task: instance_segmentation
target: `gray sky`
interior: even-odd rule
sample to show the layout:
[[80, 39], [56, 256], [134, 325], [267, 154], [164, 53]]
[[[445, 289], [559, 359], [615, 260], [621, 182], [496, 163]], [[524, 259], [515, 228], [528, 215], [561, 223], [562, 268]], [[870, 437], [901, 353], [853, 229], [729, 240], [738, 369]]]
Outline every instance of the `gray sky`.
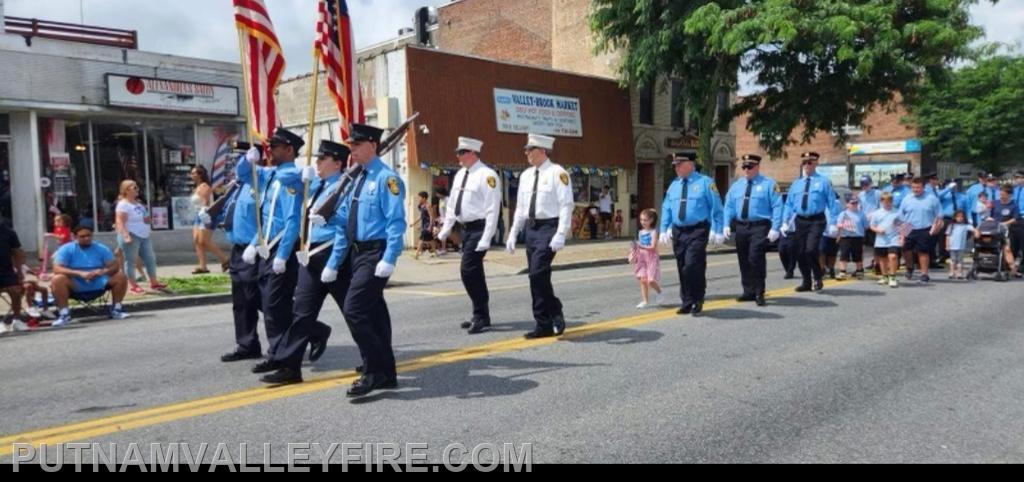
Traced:
[[[86, 24], [134, 30], [139, 31], [141, 50], [219, 60], [238, 61], [237, 36], [233, 23], [231, 1], [225, 0], [4, 0], [7, 15], [78, 23], [82, 19], [80, 5], [84, 5], [84, 20]], [[287, 60], [287, 76], [293, 76], [311, 71], [311, 52], [316, 14], [316, 0], [266, 0]], [[394, 38], [400, 28], [412, 26], [413, 13], [418, 6], [445, 4], [446, 0], [349, 0], [349, 7], [354, 17], [357, 48]], [[975, 22], [985, 27], [989, 40], [1024, 45], [1024, 0], [1003, 0], [994, 6], [985, 0], [973, 9]]]

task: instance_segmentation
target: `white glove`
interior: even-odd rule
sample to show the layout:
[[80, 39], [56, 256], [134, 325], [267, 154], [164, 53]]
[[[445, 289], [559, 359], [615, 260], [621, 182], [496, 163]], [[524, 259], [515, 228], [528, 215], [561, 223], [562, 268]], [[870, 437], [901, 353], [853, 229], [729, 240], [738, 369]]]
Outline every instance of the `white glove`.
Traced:
[[286, 260], [278, 258], [274, 258], [272, 268], [272, 272], [279, 275], [285, 273], [286, 269]]
[[243, 254], [242, 258], [245, 263], [252, 265], [256, 263], [256, 259], [257, 257], [258, 251], [256, 247], [251, 245], [246, 248]]
[[947, 189], [953, 189], [957, 187], [957, 184], [955, 183], [951, 183], [947, 185]]
[[212, 225], [212, 218], [209, 216], [207, 207], [202, 207], [199, 212], [198, 215], [202, 223], [206, 225]]
[[783, 234], [784, 237], [785, 235], [785, 233], [789, 233], [790, 231], [790, 227], [787, 223], [783, 223], [781, 227], [781, 231]]
[[322, 283], [327, 284], [332, 283], [337, 280], [338, 276], [338, 271], [330, 268], [325, 267], [322, 272], [320, 279]]
[[302, 169], [302, 182], [307, 183], [318, 177], [316, 172], [316, 168], [313, 166], [308, 166]]
[[512, 232], [508, 236], [506, 243], [506, 252], [511, 255], [515, 253], [516, 241], [516, 237]]
[[556, 234], [552, 239], [549, 245], [550, 249], [555, 252], [562, 250], [565, 246], [565, 234]]
[[773, 243], [777, 242], [780, 238], [780, 232], [776, 230], [771, 230], [769, 233], [767, 238], [769, 242]]
[[440, 242], [444, 243], [450, 235], [450, 230], [443, 229], [437, 236], [437, 240]]
[[313, 214], [309, 216], [309, 220], [314, 228], [318, 228], [323, 226], [327, 224], [327, 221], [324, 217], [317, 214]]
[[378, 278], [388, 278], [394, 273], [395, 266], [382, 260], [377, 264], [375, 272], [375, 276]]
[[672, 240], [671, 233], [669, 232], [662, 232], [659, 238], [660, 245], [661, 244], [664, 246], [669, 246], [672, 244]]
[[725, 227], [723, 231], [723, 235], [725, 239], [727, 239], [731, 238], [732, 234], [731, 228], [729, 227]]
[[713, 235], [712, 235], [710, 240], [714, 246], [721, 246], [724, 242], [725, 239], [723, 234], [715, 234]]
[[253, 164], [257, 164], [261, 157], [261, 150], [257, 147], [252, 147], [246, 154], [246, 160]]
[[475, 251], [478, 252], [485, 252], [490, 250], [491, 244], [491, 243], [489, 239], [487, 240], [482, 240], [479, 242]]
[[839, 231], [837, 226], [833, 225], [829, 226], [827, 231], [829, 236], [830, 237], [834, 237], [838, 235]]
[[296, 257], [299, 264], [304, 267], [307, 267], [309, 263], [309, 252], [303, 250], [299, 250], [301, 251], [296, 252]]
[[257, 252], [260, 257], [264, 259], [269, 259], [270, 257], [270, 247], [264, 243], [264, 244], [260, 246], [257, 248]]

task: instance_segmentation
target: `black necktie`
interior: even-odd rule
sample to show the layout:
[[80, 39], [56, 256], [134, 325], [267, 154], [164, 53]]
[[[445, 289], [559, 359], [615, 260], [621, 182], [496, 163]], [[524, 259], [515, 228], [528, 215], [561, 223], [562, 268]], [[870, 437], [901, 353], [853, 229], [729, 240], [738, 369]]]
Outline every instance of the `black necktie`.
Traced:
[[811, 177], [805, 177], [805, 183], [803, 196], [801, 206], [801, 211], [806, 212], [808, 208], [809, 200], [809, 191], [811, 184]]
[[536, 210], [537, 194], [539, 183], [539, 167], [535, 168], [533, 188], [531, 198], [529, 209], [529, 220], [536, 220]]
[[753, 184], [753, 180], [748, 180], [744, 199], [741, 212], [741, 220], [747, 221], [749, 217], [749, 206], [752, 193]]
[[455, 208], [455, 216], [460, 218], [462, 211], [463, 196], [466, 187], [469, 175], [468, 169], [464, 169], [463, 175], [464, 174], [461, 185], [461, 188], [458, 195]]
[[319, 185], [312, 198], [309, 207], [311, 208], [316, 205], [316, 203], [320, 195], [323, 191], [326, 185], [327, 181], [322, 181]]
[[348, 216], [346, 231], [346, 235], [350, 244], [355, 243], [356, 242], [358, 210], [359, 208], [359, 197], [365, 181], [366, 179], [365, 171], [360, 178], [353, 195]]
[[685, 179], [682, 187], [681, 196], [679, 207], [679, 213], [678, 217], [680, 222], [685, 222], [686, 218], [686, 210], [688, 198], [688, 187], [689, 179]]
[[261, 202], [260, 211], [262, 214], [263, 205], [264, 207], [267, 200], [267, 194], [276, 176], [276, 168], [270, 175], [266, 184], [263, 189], [263, 192], [260, 201]]

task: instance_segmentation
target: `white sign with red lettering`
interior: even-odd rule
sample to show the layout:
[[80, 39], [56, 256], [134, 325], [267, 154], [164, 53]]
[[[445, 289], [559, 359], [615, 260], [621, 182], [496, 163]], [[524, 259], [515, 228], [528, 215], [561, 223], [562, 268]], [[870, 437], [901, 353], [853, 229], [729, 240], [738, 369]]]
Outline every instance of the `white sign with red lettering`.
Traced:
[[236, 116], [239, 116], [239, 99], [238, 88], [182, 81], [107, 74], [108, 105], [135, 108]]

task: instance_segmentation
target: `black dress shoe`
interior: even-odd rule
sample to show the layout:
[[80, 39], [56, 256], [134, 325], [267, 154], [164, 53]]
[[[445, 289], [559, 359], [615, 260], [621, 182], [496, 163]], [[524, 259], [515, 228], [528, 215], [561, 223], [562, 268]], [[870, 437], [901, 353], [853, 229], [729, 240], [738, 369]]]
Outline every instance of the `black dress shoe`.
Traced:
[[812, 285], [810, 284], [802, 284], [802, 285], [796, 288], [795, 291], [799, 293], [812, 291]]
[[816, 280], [814, 284], [814, 291], [822, 291], [824, 288], [824, 284], [822, 280]]
[[353, 370], [358, 374], [363, 374], [365, 371], [365, 366], [361, 365], [359, 366], [358, 366]]
[[538, 339], [543, 338], [552, 337], [556, 336], [552, 327], [539, 327], [535, 329], [535, 330], [525, 334], [524, 337], [526, 339]]
[[226, 354], [221, 357], [221, 362], [228, 363], [242, 361], [259, 359], [262, 358], [262, 354], [257, 352], [250, 352], [237, 350], [233, 352]]
[[473, 321], [465, 321], [460, 324], [460, 328], [463, 329], [468, 329], [472, 327], [473, 323]]
[[252, 373], [256, 374], [260, 374], [273, 372], [281, 369], [286, 368], [283, 363], [277, 361], [271, 360], [267, 360], [258, 364], [252, 368]]
[[275, 372], [264, 376], [260, 378], [261, 382], [274, 385], [285, 385], [302, 383], [303, 379], [302, 378], [301, 371], [288, 368], [283, 368]]
[[788, 280], [795, 279], [795, 275], [794, 272], [786, 272], [784, 279]]
[[[387, 385], [391, 385], [393, 381], [389, 377], [385, 377], [380, 375], [364, 374], [361, 378], [356, 381], [346, 393], [348, 397], [352, 398], [365, 396], [378, 389], [385, 389]], [[397, 388], [397, 382], [392, 385], [396, 388]]]
[[553, 321], [553, 331], [556, 336], [560, 336], [565, 333], [566, 328], [566, 324], [565, 320], [563, 316], [556, 316]]
[[326, 350], [328, 340], [331, 334], [332, 330], [328, 325], [324, 338], [310, 340], [309, 362], [316, 362], [322, 357]]
[[476, 321], [478, 322], [473, 322], [471, 326], [468, 330], [468, 334], [473, 335], [482, 333], [488, 329], [489, 329], [491, 325], [489, 321]]
[[760, 307], [764, 307], [767, 305], [765, 297], [762, 293], [761, 295], [757, 295], [755, 301], [757, 306]]
[[699, 302], [695, 304], [694, 303], [692, 310], [692, 316], [696, 316], [700, 315], [703, 311], [703, 302]]
[[751, 302], [756, 300], [756, 296], [752, 295], [744, 294], [744, 295], [737, 298], [736, 299], [737, 302]]
[[678, 315], [687, 315], [691, 314], [693, 309], [694, 305], [690, 304], [691, 305], [686, 305], [681, 307], [677, 312]]

